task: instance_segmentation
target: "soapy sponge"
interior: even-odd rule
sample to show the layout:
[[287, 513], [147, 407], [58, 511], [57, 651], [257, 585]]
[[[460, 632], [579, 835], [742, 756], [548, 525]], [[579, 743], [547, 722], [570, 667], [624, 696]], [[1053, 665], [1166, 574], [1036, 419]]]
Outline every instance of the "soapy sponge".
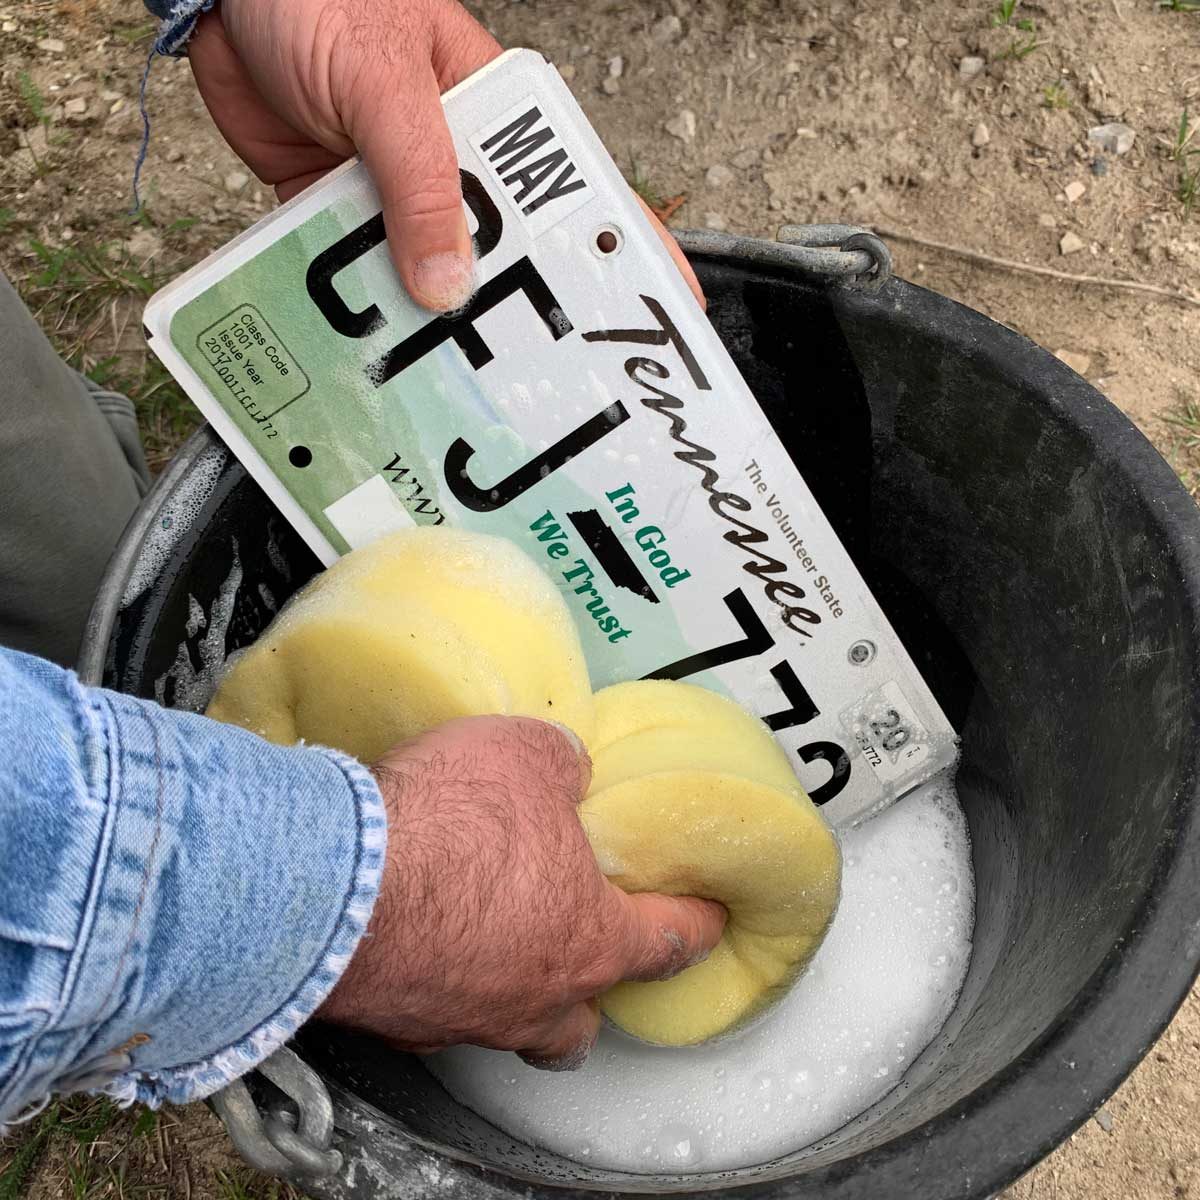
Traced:
[[743, 1023], [782, 993], [816, 951], [837, 905], [840, 874], [838, 845], [765, 726], [728, 700], [706, 690], [673, 681], [618, 684], [592, 695], [580, 640], [559, 592], [535, 564], [508, 541], [463, 531], [423, 528], [391, 535], [345, 557], [298, 593], [258, 641], [232, 662], [207, 712], [284, 745], [302, 740], [336, 747], [369, 762], [400, 741], [455, 717], [494, 713], [554, 719], [577, 732], [593, 754], [594, 779], [580, 813], [602, 871], [625, 890], [701, 896], [723, 902], [730, 916], [721, 941], [707, 960], [669, 981], [619, 984], [600, 999], [606, 1016], [633, 1035], [660, 1044], [689, 1046]]

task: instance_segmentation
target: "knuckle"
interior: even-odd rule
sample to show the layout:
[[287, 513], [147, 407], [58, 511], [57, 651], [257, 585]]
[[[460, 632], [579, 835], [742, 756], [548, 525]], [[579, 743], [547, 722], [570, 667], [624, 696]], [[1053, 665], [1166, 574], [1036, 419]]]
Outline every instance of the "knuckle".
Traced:
[[456, 176], [453, 182], [432, 176], [425, 176], [419, 188], [401, 194], [393, 206], [405, 220], [436, 218], [457, 217], [461, 208], [461, 193], [458, 189]]

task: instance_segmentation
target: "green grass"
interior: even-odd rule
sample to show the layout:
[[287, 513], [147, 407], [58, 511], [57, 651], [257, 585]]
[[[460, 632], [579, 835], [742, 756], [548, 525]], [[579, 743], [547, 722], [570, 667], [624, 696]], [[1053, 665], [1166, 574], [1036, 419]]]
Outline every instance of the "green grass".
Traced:
[[23, 1132], [0, 1148], [6, 1150], [11, 1143], [15, 1148], [5, 1164], [0, 1156], [0, 1200], [22, 1200], [34, 1173], [53, 1141], [58, 1151], [64, 1175], [63, 1192], [78, 1200], [84, 1200], [93, 1194], [97, 1186], [111, 1180], [111, 1163], [103, 1162], [104, 1155], [96, 1152], [105, 1146], [105, 1136], [119, 1116], [119, 1110], [108, 1099], [80, 1099], [52, 1104]]
[[[35, 265], [22, 286], [23, 297], [68, 363], [102, 386], [129, 396], [136, 407], [151, 468], [159, 467], [200, 422], [199, 414], [157, 359], [146, 353], [140, 337], [141, 308], [163, 281], [154, 268], [137, 261], [121, 243], [71, 244], [55, 248], [35, 239], [28, 244]], [[188, 226], [189, 221], [177, 222], [162, 231], [165, 237]], [[144, 215], [129, 220], [145, 224], [150, 218]]]
[[25, 106], [32, 118], [38, 123], [48, 128], [50, 122], [45, 98], [27, 71], [21, 71], [18, 76], [18, 91]]
[[1200, 12], [1200, 3], [1195, 0], [1157, 0], [1158, 8], [1168, 11], [1180, 13], [1195, 13]]
[[642, 167], [631, 154], [629, 169], [626, 173], [626, 179], [633, 191], [644, 200], [647, 205], [653, 209], [661, 208], [663, 201], [663, 196], [652, 183]]
[[1001, 0], [991, 16], [991, 24], [995, 27], [1007, 26], [1011, 24], [1020, 0]]
[[1200, 401], [1182, 394], [1175, 408], [1164, 416], [1163, 420], [1167, 427], [1169, 440], [1166, 449], [1166, 457], [1193, 498], [1200, 501]]
[[229, 1156], [206, 1157], [205, 1149], [225, 1144], [225, 1137], [215, 1119], [197, 1106], [186, 1110], [121, 1109], [105, 1098], [75, 1097], [53, 1103], [45, 1112], [0, 1143], [0, 1200], [106, 1200], [182, 1200], [189, 1195], [198, 1200], [304, 1200], [302, 1194], [289, 1184], [258, 1175]]
[[1054, 110], [1065, 110], [1069, 108], [1071, 103], [1069, 93], [1062, 83], [1052, 83], [1043, 89], [1043, 107]]
[[246, 1169], [240, 1170], [218, 1171], [215, 1177], [220, 1200], [302, 1200], [301, 1196], [292, 1185], [276, 1180], [267, 1179]]
[[157, 31], [157, 22], [149, 21], [130, 26], [117, 26], [112, 29], [113, 36], [120, 42], [126, 45], [133, 45], [142, 41], [149, 40]]
[[1017, 27], [1025, 31], [1027, 36], [1014, 38], [1008, 48], [997, 56], [997, 61], [1011, 60], [1020, 61], [1045, 45], [1045, 41], [1038, 39], [1034, 23], [1028, 20], [1017, 22]]
[[1189, 216], [1200, 200], [1200, 145], [1195, 145], [1197, 128], [1191, 124], [1189, 110], [1185, 107], [1175, 134], [1175, 139], [1170, 148], [1170, 157], [1176, 166], [1177, 174], [1175, 197], [1182, 205], [1185, 217]]
[[1024, 59], [1046, 43], [1038, 39], [1035, 22], [1029, 18], [1015, 18], [1021, 0], [1001, 0], [991, 15], [991, 25], [996, 28], [1013, 28], [1028, 36], [1014, 38], [1007, 49], [997, 56], [997, 61]]

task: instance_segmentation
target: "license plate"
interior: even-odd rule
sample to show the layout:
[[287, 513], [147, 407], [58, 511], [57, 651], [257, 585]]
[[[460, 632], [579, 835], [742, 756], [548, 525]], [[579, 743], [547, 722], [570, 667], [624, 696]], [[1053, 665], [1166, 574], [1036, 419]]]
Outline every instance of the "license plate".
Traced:
[[594, 686], [640, 677], [686, 679], [731, 696], [762, 716], [787, 750], [802, 782], [833, 824], [853, 824], [954, 762], [956, 736], [591, 127], [555, 70], [534, 52], [513, 50], [445, 96], [478, 260], [479, 291], [466, 310], [438, 318], [409, 302], [389, 261], [378, 197], [362, 165], [351, 162], [288, 203], [151, 299], [145, 321], [151, 347], [325, 565], [384, 534], [413, 525], [453, 525], [504, 536], [528, 551], [560, 589], [580, 630]]

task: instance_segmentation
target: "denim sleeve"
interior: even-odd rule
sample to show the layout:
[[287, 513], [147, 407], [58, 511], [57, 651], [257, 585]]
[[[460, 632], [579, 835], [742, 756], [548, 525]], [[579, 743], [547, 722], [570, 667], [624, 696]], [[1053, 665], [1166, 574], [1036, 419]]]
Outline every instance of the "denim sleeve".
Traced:
[[154, 49], [157, 54], [176, 56], [182, 54], [186, 43], [192, 32], [200, 14], [214, 7], [216, 0], [144, 0], [145, 6], [161, 23]]
[[252, 1067], [285, 1041], [328, 995], [364, 932], [378, 889], [387, 838], [382, 802], [372, 778], [360, 764], [331, 750], [276, 747], [245, 731], [122, 695], [83, 687], [72, 673], [26, 655], [0, 649], [0, 1125], [59, 1091], [90, 1090], [154, 1105], [202, 1098]]

